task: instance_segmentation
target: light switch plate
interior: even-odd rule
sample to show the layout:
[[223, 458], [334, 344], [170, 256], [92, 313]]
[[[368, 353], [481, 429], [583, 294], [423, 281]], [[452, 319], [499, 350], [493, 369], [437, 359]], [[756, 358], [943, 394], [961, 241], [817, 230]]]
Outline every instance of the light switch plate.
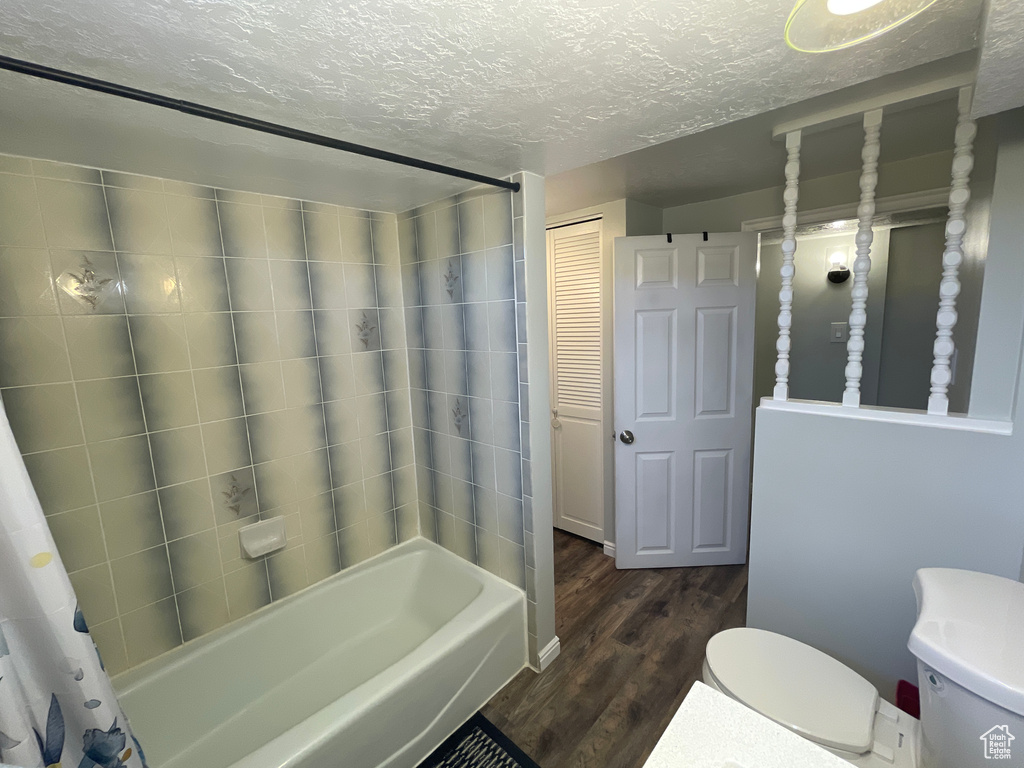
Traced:
[[849, 326], [847, 322], [832, 322], [830, 328], [830, 343], [847, 343], [849, 336]]

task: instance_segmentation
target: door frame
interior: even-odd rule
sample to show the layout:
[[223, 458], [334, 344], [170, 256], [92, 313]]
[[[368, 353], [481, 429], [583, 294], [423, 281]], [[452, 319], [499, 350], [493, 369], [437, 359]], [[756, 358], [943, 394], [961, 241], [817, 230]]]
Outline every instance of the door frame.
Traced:
[[[629, 444], [625, 448], [631, 458], [616, 469], [618, 478], [630, 487], [618, 487], [626, 495], [620, 500], [632, 514], [621, 516], [623, 537], [616, 560], [617, 568], [679, 567], [705, 565], [746, 563], [749, 546], [753, 419], [753, 394], [755, 351], [754, 337], [757, 278], [760, 238], [756, 232], [729, 232], [703, 235], [705, 247], [718, 251], [723, 246], [735, 248], [735, 291], [731, 279], [721, 288], [713, 278], [705, 286], [701, 281], [699, 268], [702, 244], [700, 233], [679, 234], [675, 245], [671, 235], [655, 237], [631, 237], [616, 243], [615, 284], [615, 304], [617, 313], [624, 310], [631, 316], [628, 323], [617, 317], [614, 367], [625, 361], [619, 359], [624, 351], [630, 362], [635, 362], [639, 326], [634, 311], [642, 306], [657, 315], [667, 311], [675, 316], [679, 313], [693, 317], [693, 345], [687, 351], [683, 338], [690, 338], [685, 320], [680, 320], [668, 337], [674, 348], [682, 350], [677, 371], [681, 377], [669, 388], [673, 404], [670, 431], [673, 439], [692, 430], [693, 435], [685, 439], [682, 452], [688, 465], [699, 454], [733, 445], [730, 463], [733, 469], [726, 474], [733, 479], [726, 492], [730, 533], [721, 547], [698, 552], [698, 548], [686, 549], [688, 538], [677, 532], [668, 536], [679, 549], [673, 547], [643, 554], [636, 547], [638, 535], [630, 536], [630, 522], [642, 517], [638, 501], [630, 502], [639, 486], [634, 456], [646, 454], [656, 456], [670, 450], [675, 456], [678, 443], [670, 446], [654, 437], [654, 448], [649, 445], [635, 454]], [[690, 314], [694, 307], [701, 307], [713, 313], [721, 311], [723, 302], [734, 311], [730, 337], [733, 355], [727, 365], [732, 372], [726, 376], [732, 386], [732, 405], [723, 412], [696, 413], [688, 421], [683, 414], [690, 408], [680, 398], [699, 410], [700, 364], [692, 361], [701, 359], [699, 309]], [[668, 283], [655, 281], [654, 290], [671, 290], [670, 303], [652, 301], [656, 295], [648, 293], [646, 302], [639, 302], [641, 294], [634, 285], [634, 279], [640, 280], [638, 254], [645, 251], [653, 254], [669, 249], [678, 254], [680, 266], [671, 270]], [[643, 417], [635, 417], [636, 378], [632, 372], [624, 383], [622, 377], [615, 377], [625, 388], [616, 388], [616, 401], [630, 413], [622, 415], [626, 420], [616, 422], [615, 429], [637, 429], [642, 426]], [[691, 500], [670, 510], [670, 516], [696, 498], [697, 465], [693, 464], [693, 486], [687, 486], [688, 470], [670, 471], [670, 486], [676, 490], [682, 484]], [[686, 240], [697, 241], [691, 247], [695, 258], [685, 261], [692, 271], [684, 273], [682, 249]], [[693, 389], [688, 393], [681, 382], [688, 381], [685, 358], [693, 362]], [[740, 401], [750, 397], [750, 407], [742, 407]], [[630, 370], [648, 370], [638, 362]], [[734, 299], [721, 295], [722, 290], [734, 293]], [[688, 519], [691, 524], [696, 520], [696, 508]], [[741, 356], [740, 350], [748, 345], [749, 353]], [[691, 286], [689, 300], [683, 283]], [[623, 446], [617, 446], [619, 461]], [[656, 241], [638, 244], [635, 240]], [[675, 491], [669, 491], [669, 499], [676, 495]], [[725, 422], [719, 420], [719, 416], [727, 416]]]
[[[603, 421], [608, 431], [602, 452], [604, 467], [603, 505], [604, 509], [604, 554], [615, 557], [614, 533], [615, 529], [614, 444], [614, 416], [612, 366], [613, 342], [613, 304], [611, 292], [613, 288], [613, 273], [614, 239], [626, 235], [626, 209], [625, 200], [619, 200], [546, 218], [546, 228], [569, 225], [600, 218], [601, 240], [601, 276], [602, 302], [601, 324], [602, 342], [602, 401]], [[553, 302], [549, 291], [548, 311], [549, 323], [549, 333], [554, 333], [551, 318]], [[549, 355], [553, 355], [554, 348], [553, 342], [549, 342]], [[553, 377], [549, 377], [548, 386], [553, 390]], [[552, 265], [549, 253], [548, 263], [549, 277]], [[551, 390], [552, 403], [555, 396]]]

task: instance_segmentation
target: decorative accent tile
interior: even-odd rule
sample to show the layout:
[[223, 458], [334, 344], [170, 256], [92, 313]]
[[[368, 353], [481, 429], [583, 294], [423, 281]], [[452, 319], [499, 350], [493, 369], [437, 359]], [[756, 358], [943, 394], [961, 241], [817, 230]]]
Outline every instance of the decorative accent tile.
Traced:
[[120, 297], [121, 288], [115, 268], [111, 270], [109, 264], [98, 270], [87, 253], [80, 253], [78, 266], [62, 270], [55, 281], [64, 294], [80, 305], [86, 312], [95, 313], [99, 311], [119, 311], [121, 307]]
[[460, 398], [455, 398], [454, 405], [451, 409], [452, 424], [457, 434], [462, 435], [464, 427], [468, 436], [469, 433], [469, 415], [468, 410], [464, 408], [464, 404]]
[[350, 310], [351, 323], [354, 330], [353, 350], [358, 351], [381, 350], [378, 315], [376, 309], [366, 309], [364, 310]]
[[213, 495], [215, 511], [215, 517], [219, 524], [245, 518], [258, 513], [253, 472], [251, 466], [210, 478], [210, 483]]
[[447, 269], [441, 276], [446, 293], [450, 302], [462, 302], [462, 291], [460, 269], [461, 271], [461, 258], [459, 261], [459, 270], [456, 269], [456, 265], [453, 259], [448, 259], [447, 264]]

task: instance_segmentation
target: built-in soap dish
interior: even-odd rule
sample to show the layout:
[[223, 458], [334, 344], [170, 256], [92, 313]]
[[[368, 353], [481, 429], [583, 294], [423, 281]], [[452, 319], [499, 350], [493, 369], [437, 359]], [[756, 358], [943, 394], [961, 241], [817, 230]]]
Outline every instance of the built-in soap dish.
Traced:
[[241, 551], [245, 557], [252, 559], [283, 549], [286, 545], [286, 529], [284, 517], [278, 517], [247, 525], [238, 530]]

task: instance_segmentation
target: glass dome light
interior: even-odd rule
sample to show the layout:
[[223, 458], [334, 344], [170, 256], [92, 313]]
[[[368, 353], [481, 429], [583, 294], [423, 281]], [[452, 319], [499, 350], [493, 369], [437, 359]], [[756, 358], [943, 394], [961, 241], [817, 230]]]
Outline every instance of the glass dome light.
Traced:
[[817, 53], [843, 49], [874, 38], [910, 20], [934, 4], [938, 0], [797, 0], [785, 26], [785, 39], [788, 46], [800, 52]]

